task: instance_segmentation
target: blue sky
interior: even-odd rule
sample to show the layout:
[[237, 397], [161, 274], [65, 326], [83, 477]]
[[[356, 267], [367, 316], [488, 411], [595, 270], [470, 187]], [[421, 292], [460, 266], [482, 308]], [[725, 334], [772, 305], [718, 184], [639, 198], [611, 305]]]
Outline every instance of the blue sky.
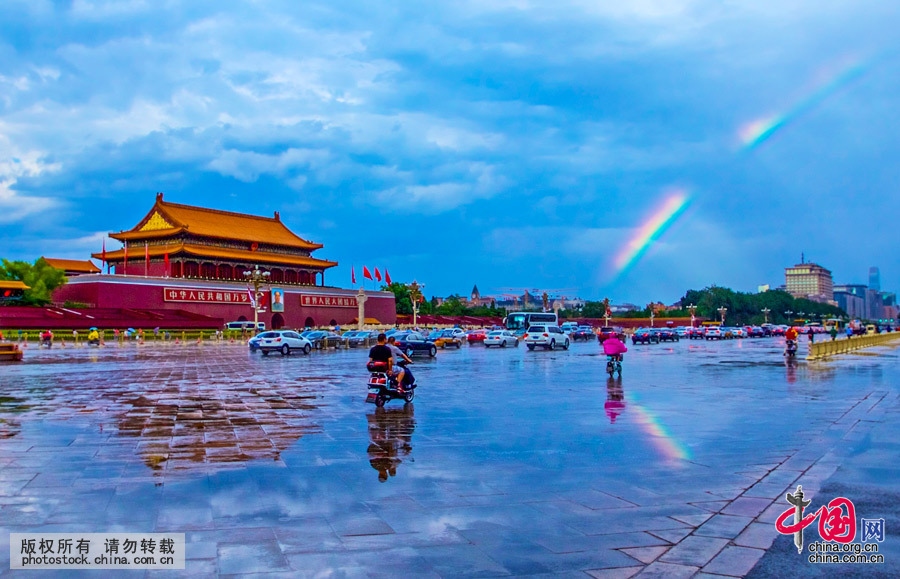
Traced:
[[[75, 1], [7, 0], [0, 5], [0, 227], [7, 258], [82, 257], [100, 249], [103, 233], [131, 227], [145, 214], [158, 190], [172, 201], [261, 214], [277, 211], [296, 232], [326, 245], [319, 256], [341, 262], [326, 278], [330, 283], [348, 284], [350, 264], [387, 267], [395, 280], [426, 282], [426, 294], [467, 293], [475, 282], [484, 293], [498, 287], [573, 288], [584, 297], [637, 302], [676, 300], [685, 290], [715, 283], [744, 290], [783, 282], [783, 267], [799, 261], [800, 252], [834, 270], [836, 282], [864, 282], [869, 265], [881, 265], [883, 287], [900, 290], [895, 226], [900, 169], [898, 96], [900, 92], [900, 3], [877, 1], [724, 2], [700, 0], [569, 1], [491, 0], [415, 3], [379, 2]], [[689, 193], [691, 206], [629, 270], [618, 275], [609, 264], [673, 187]], [[755, 149], [741, 146], [740, 129], [752, 122], [799, 108], [800, 112]], [[801, 104], [852, 65], [863, 72], [806, 110]]]

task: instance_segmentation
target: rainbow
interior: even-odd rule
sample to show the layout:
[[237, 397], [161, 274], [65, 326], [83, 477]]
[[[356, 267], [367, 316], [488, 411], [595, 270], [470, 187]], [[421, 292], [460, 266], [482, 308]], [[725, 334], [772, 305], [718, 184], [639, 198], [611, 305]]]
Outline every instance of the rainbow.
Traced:
[[644, 407], [637, 404], [632, 404], [628, 407], [635, 412], [637, 422], [645, 434], [649, 436], [652, 444], [665, 459], [672, 462], [691, 460], [691, 454], [689, 449], [678, 441], [666, 428], [659, 418]]
[[614, 267], [616, 272], [620, 274], [636, 263], [639, 258], [645, 253], [652, 243], [660, 237], [666, 230], [687, 207], [689, 203], [689, 198], [685, 190], [676, 189], [667, 197], [659, 208], [638, 228], [634, 235], [622, 248], [614, 258]]
[[798, 119], [844, 87], [861, 77], [872, 66], [858, 61], [841, 68], [827, 80], [798, 102], [784, 113], [754, 120], [739, 128], [738, 135], [744, 150], [752, 150], [768, 140], [773, 135], [788, 124]]

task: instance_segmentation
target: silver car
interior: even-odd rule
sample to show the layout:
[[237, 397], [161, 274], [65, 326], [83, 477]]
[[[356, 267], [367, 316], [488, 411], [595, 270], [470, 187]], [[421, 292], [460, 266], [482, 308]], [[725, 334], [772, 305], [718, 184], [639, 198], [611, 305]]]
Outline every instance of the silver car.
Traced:
[[508, 346], [517, 347], [519, 343], [518, 338], [510, 332], [506, 330], [501, 330], [497, 331], [492, 331], [487, 334], [484, 341], [484, 347], [497, 346], [502, 348]]

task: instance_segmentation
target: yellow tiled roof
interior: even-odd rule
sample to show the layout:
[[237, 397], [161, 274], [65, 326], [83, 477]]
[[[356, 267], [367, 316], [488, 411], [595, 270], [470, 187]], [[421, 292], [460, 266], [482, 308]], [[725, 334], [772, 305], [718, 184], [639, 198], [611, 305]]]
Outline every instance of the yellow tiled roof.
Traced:
[[0, 290], [24, 290], [31, 288], [23, 283], [25, 282], [14, 280], [0, 280]]
[[166, 202], [159, 193], [153, 207], [141, 222], [131, 230], [109, 235], [115, 239], [126, 240], [164, 237], [184, 231], [194, 235], [241, 241], [263, 243], [308, 249], [317, 249], [323, 246], [301, 238], [288, 229], [281, 221], [278, 213], [273, 217], [264, 217]]
[[87, 260], [76, 260], [66, 259], [48, 258], [44, 257], [43, 259], [52, 267], [66, 271], [73, 271], [87, 273], [99, 273], [101, 270], [94, 264]]

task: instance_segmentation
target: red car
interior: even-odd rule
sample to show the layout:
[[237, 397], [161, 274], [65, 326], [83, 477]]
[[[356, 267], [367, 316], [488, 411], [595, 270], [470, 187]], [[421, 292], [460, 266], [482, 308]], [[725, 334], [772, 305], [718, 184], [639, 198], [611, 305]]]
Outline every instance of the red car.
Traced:
[[487, 330], [483, 329], [477, 330], [472, 330], [467, 333], [466, 339], [469, 344], [474, 344], [478, 343], [483, 344], [487, 334]]
[[598, 341], [601, 343], [606, 339], [610, 337], [617, 336], [620, 340], [624, 341], [625, 337], [624, 329], [615, 327], [607, 327], [602, 327], [597, 335]]

